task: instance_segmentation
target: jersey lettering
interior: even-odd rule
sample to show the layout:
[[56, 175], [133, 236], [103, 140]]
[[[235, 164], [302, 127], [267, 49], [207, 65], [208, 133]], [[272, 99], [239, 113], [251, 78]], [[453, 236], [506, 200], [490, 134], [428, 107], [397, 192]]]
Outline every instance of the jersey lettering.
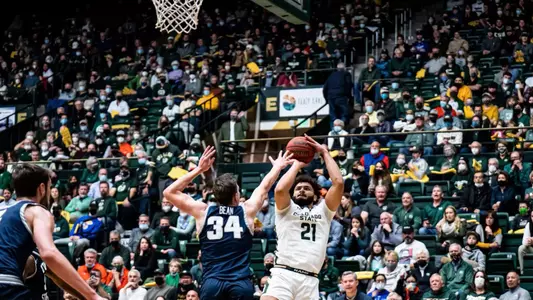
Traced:
[[224, 226], [224, 219], [220, 216], [213, 216], [209, 217], [207, 221], [207, 225], [212, 225], [212, 230], [207, 231], [207, 238], [210, 240], [218, 240], [223, 238], [224, 233], [233, 233], [233, 238], [237, 239], [241, 239], [241, 233], [245, 230], [240, 226], [239, 217], [240, 216], [234, 215], [228, 217], [227, 222]]
[[301, 239], [304, 240], [310, 240], [314, 242], [315, 242], [316, 238], [316, 225], [315, 223], [309, 224], [311, 223], [302, 223], [301, 226], [303, 230], [301, 233]]

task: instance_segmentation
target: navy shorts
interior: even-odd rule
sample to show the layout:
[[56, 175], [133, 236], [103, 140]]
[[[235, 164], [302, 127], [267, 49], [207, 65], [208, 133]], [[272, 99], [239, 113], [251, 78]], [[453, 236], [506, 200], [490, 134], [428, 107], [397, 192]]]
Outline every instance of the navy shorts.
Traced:
[[0, 299], [19, 300], [26, 300], [33, 299], [29, 289], [27, 287], [19, 285], [12, 285], [0, 284]]
[[254, 289], [252, 283], [249, 279], [234, 281], [226, 281], [210, 278], [203, 281], [200, 292], [200, 300], [253, 300]]

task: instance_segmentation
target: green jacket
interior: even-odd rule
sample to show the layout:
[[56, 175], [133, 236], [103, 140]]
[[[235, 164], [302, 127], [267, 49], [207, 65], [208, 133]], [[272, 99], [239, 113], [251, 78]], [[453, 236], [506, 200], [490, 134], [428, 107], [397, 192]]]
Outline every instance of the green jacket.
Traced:
[[505, 171], [509, 174], [515, 186], [528, 186], [529, 184], [529, 176], [532, 170], [532, 164], [527, 162], [522, 162], [522, 170], [517, 169], [519, 168], [512, 169], [512, 163], [505, 165], [504, 170]]
[[69, 224], [67, 220], [61, 216], [56, 221], [55, 219], [55, 224], [53, 234], [53, 240], [59, 239], [61, 238], [65, 238], [69, 237]]
[[112, 267], [112, 262], [113, 258], [117, 256], [121, 256], [122, 257], [124, 261], [124, 265], [127, 269], [131, 269], [130, 262], [130, 249], [127, 247], [122, 245], [118, 245], [120, 246], [116, 249], [112, 246], [107, 246], [109, 247], [104, 248], [100, 257], [99, 262], [102, 265], [107, 269], [110, 270], [114, 267]]
[[108, 197], [106, 198], [100, 198], [98, 203], [98, 207], [97, 216], [99, 217], [103, 217], [105, 216], [113, 220], [117, 218], [117, 206], [116, 201], [114, 198]]
[[423, 300], [456, 300], [455, 294], [450, 291], [445, 285], [439, 292], [435, 293], [431, 290], [429, 290], [425, 293], [423, 294], [422, 299]]
[[78, 218], [80, 217], [88, 214], [90, 204], [93, 199], [89, 196], [85, 196], [83, 199], [78, 196], [74, 198], [73, 198], [66, 207], [65, 211], [69, 212], [70, 215], [75, 217]]
[[439, 206], [435, 207], [434, 208], [433, 203], [429, 205], [426, 205], [423, 210], [423, 220], [429, 220], [430, 223], [433, 227], [442, 219], [445, 208], [452, 205], [452, 203], [448, 201], [441, 200], [441, 202]]
[[403, 206], [396, 209], [393, 213], [393, 221], [401, 226], [411, 226], [417, 231], [421, 227], [422, 219], [422, 213], [420, 209], [413, 204], [409, 210], [405, 210]]
[[11, 186], [12, 176], [7, 170], [4, 170], [0, 175], [0, 189], [5, 189], [10, 187]]
[[181, 153], [180, 149], [176, 145], [169, 144], [168, 147], [161, 149], [155, 149], [152, 153], [152, 161], [155, 162], [155, 168], [158, 172], [159, 178], [164, 179], [168, 179], [168, 174], [172, 168], [178, 164], [179, 157]]
[[329, 264], [328, 265], [326, 269], [321, 269], [321, 270], [318, 275], [319, 283], [319, 291], [322, 292], [330, 293], [334, 292], [338, 290], [339, 272], [339, 270], [333, 266]]
[[483, 300], [488, 300], [492, 298], [496, 298], [496, 295], [492, 292], [487, 290], [484, 294], [476, 294], [475, 291], [471, 291], [466, 295], [465, 299], [467, 299], [470, 297], [472, 298], [470, 299]]
[[488, 169], [488, 159], [485, 157], [479, 155], [477, 156], [473, 156], [469, 158], [469, 165], [468, 167], [472, 170], [474, 170], [473, 164], [474, 166], [474, 160], [478, 163], [482, 164], [481, 165], [481, 170], [482, 172], [486, 172]]
[[371, 70], [367, 67], [362, 70], [360, 74], [359, 81], [360, 83], [364, 83], [371, 84], [373, 80], [374, 81], [380, 79], [381, 79], [381, 71], [379, 68], [375, 67]]
[[80, 182], [82, 182], [90, 184], [95, 182], [98, 181], [99, 177], [98, 176], [98, 172], [97, 170], [93, 172], [89, 171], [88, 169], [84, 169], [83, 172]]
[[175, 287], [177, 288], [179, 283], [179, 279], [180, 279], [179, 273], [174, 274], [176, 275], [167, 274], [165, 278], [165, 280], [166, 284], [170, 286]]
[[474, 272], [472, 266], [461, 259], [456, 268], [453, 262], [446, 263], [440, 270], [440, 274], [445, 285], [450, 291], [455, 292], [459, 290], [466, 291], [469, 287], [473, 280]]
[[391, 73], [394, 71], [401, 71], [404, 73], [400, 76], [402, 77], [406, 77], [409, 70], [409, 68], [410, 62], [408, 58], [402, 57], [404, 58], [400, 59], [394, 58], [390, 60], [389, 67], [389, 73], [393, 74]]
[[162, 250], [172, 249], [176, 250], [178, 246], [178, 238], [177, 233], [169, 229], [168, 233], [166, 235], [162, 233], [160, 229], [158, 228], [154, 233], [151, 238], [152, 244], [153, 244], [157, 246], [156, 250], [159, 252]]

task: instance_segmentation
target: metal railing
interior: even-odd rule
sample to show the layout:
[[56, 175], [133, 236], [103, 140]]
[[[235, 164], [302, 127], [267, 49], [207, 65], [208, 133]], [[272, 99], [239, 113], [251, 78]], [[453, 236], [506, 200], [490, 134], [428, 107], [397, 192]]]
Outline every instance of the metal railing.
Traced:
[[293, 136], [296, 136], [297, 134], [298, 127], [305, 123], [308, 120], [312, 118], [313, 118], [314, 122], [315, 127], [316, 126], [318, 119], [318, 112], [328, 105], [327, 101], [326, 103], [325, 103], [311, 114], [293, 126]]

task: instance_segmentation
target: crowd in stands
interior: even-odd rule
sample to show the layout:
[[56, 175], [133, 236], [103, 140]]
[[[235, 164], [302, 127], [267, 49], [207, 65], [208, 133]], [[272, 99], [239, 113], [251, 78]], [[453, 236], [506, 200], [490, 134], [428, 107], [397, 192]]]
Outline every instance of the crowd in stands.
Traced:
[[[10, 205], [15, 199], [11, 186], [12, 162], [31, 161], [53, 170], [50, 210], [55, 218], [54, 240], [88, 283], [107, 299], [197, 299], [202, 282], [202, 267], [194, 218], [174, 208], [162, 195], [163, 189], [181, 173], [194, 168], [203, 150], [202, 130], [219, 130], [220, 139], [237, 140], [246, 136], [246, 93], [255, 87], [295, 87], [303, 83], [294, 70], [318, 68], [322, 61], [333, 66], [350, 55], [360, 37], [368, 33], [366, 26], [387, 26], [389, 4], [358, 0], [341, 6], [337, 18], [330, 23], [316, 18], [309, 25], [293, 26], [251, 4], [237, 4], [235, 10], [218, 8], [200, 12], [200, 28], [190, 34], [164, 36], [154, 33], [152, 16], [141, 14], [124, 22], [117, 30], [92, 22], [91, 18], [73, 18], [53, 27], [38, 19], [15, 21], [5, 35], [0, 53], [0, 102], [16, 99], [29, 88], [46, 94], [48, 112], [39, 118], [39, 125], [0, 159], [1, 206]], [[475, 0], [460, 4], [439, 16], [431, 16], [412, 42], [400, 35], [391, 59], [385, 49], [378, 58], [370, 57], [354, 88], [356, 101], [362, 104], [365, 113], [353, 119], [343, 111], [333, 119], [330, 137], [324, 141], [337, 161], [345, 179], [345, 194], [332, 225], [323, 268], [319, 275], [321, 296], [325, 299], [493, 299], [529, 299], [529, 292], [519, 286], [533, 270], [525, 267], [533, 252], [533, 178], [530, 147], [533, 143], [530, 115], [533, 111], [533, 73], [529, 63], [533, 55], [529, 24], [533, 8], [528, 1]], [[275, 244], [275, 210], [273, 199], [266, 199], [256, 221], [254, 235], [260, 243]], [[269, 247], [252, 256], [256, 296], [260, 296], [276, 259]], [[212, 201], [211, 182], [207, 177], [188, 186], [185, 192], [198, 201]], [[305, 170], [326, 190], [331, 184], [323, 161], [317, 156]], [[508, 290], [494, 288], [494, 270], [490, 265], [506, 258], [505, 263], [517, 262], [518, 270], [503, 269]], [[209, 120], [221, 118], [221, 127], [207, 126]], [[376, 272], [367, 278], [353, 271], [359, 270]], [[519, 243], [507, 248], [506, 244], [517, 239]], [[140, 1], [141, 8], [152, 4]], [[347, 263], [351, 270], [340, 268]], [[75, 299], [66, 293], [64, 299]]]

